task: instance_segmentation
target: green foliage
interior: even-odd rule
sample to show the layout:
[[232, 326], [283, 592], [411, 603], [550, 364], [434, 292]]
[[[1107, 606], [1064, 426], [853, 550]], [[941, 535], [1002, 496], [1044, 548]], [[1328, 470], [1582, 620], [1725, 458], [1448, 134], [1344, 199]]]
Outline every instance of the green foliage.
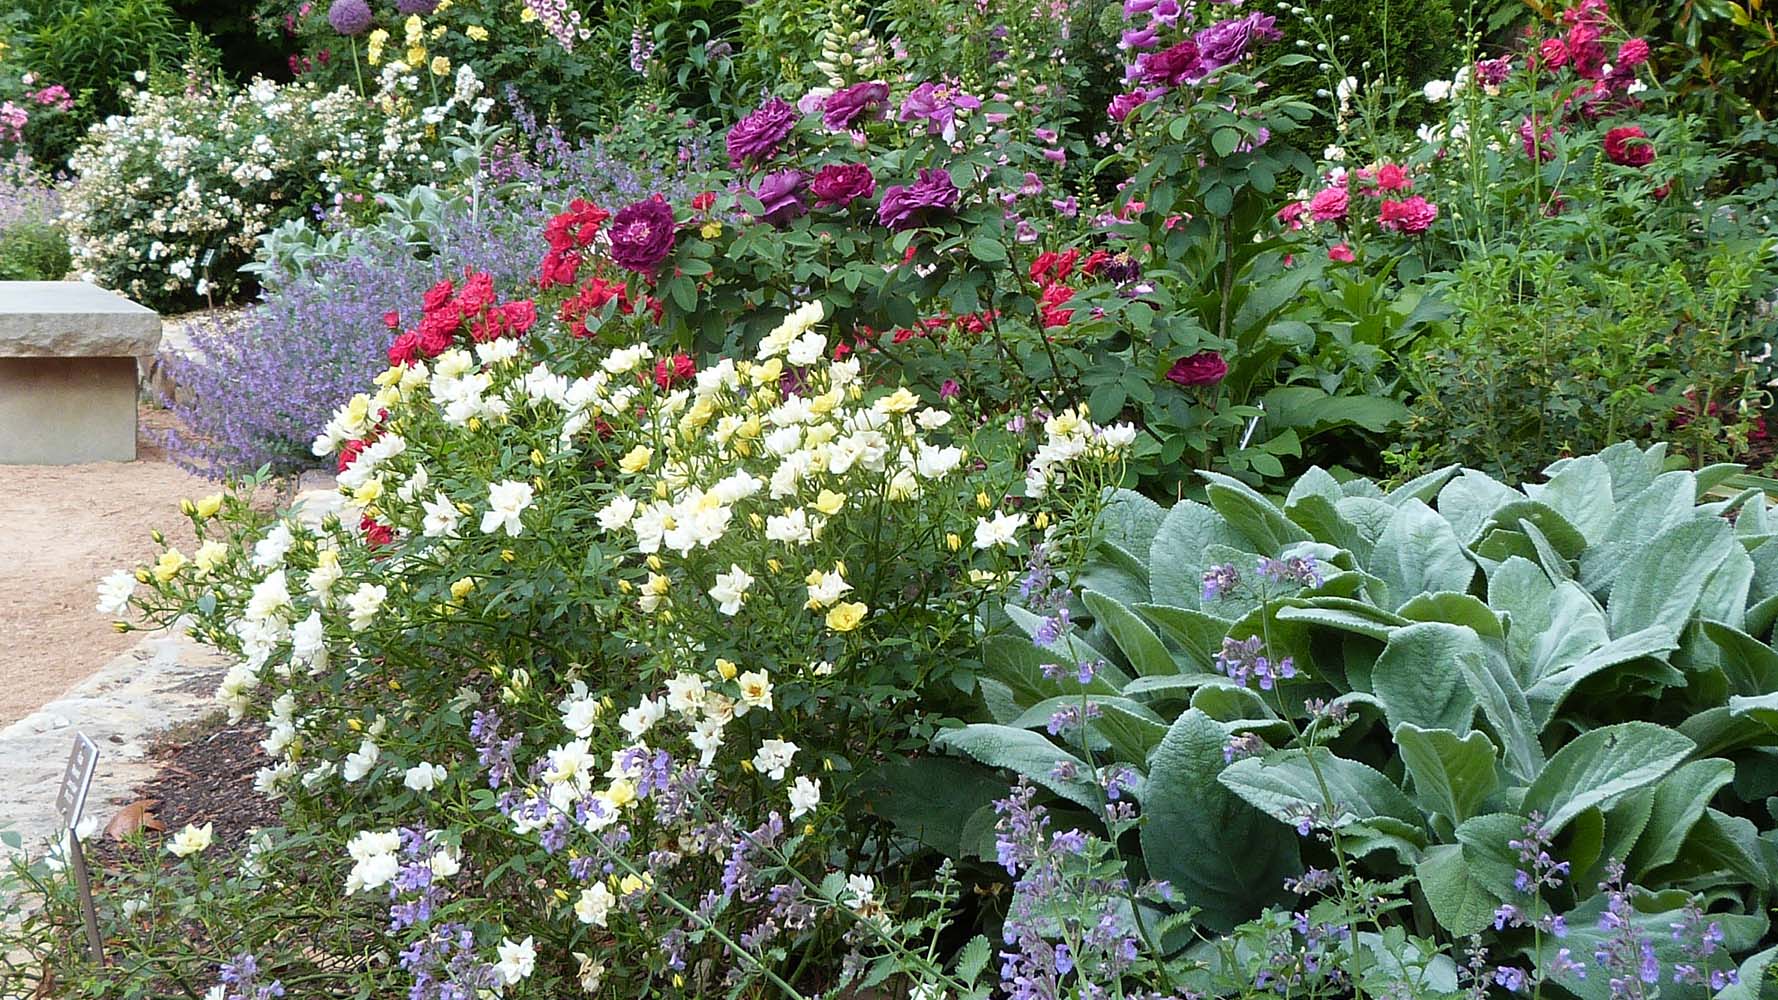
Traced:
[[66, 236], [51, 222], [34, 220], [16, 223], [0, 229], [0, 280], [60, 280], [68, 274], [72, 263]]
[[174, 15], [167, 0], [28, 0], [21, 6], [25, 16], [8, 40], [17, 49], [6, 57], [31, 69], [41, 85], [60, 84], [76, 97], [76, 110], [65, 125], [33, 137], [33, 154], [45, 165], [64, 162], [87, 125], [123, 109], [122, 89], [135, 73], [176, 64], [188, 47], [185, 27]]
[[[1281, 503], [1213, 475], [1205, 505], [1183, 500], [1158, 518], [1133, 497], [1108, 505], [1095, 560], [1080, 575], [1062, 617], [1007, 610], [1033, 640], [998, 639], [985, 645], [980, 689], [987, 721], [941, 735], [939, 746], [1021, 774], [1078, 803], [1078, 789], [1057, 786], [1057, 774], [1133, 770], [1127, 785], [1149, 816], [1139, 844], [1145, 870], [1170, 880], [1203, 923], [1225, 930], [1275, 900], [1281, 878], [1303, 864], [1382, 875], [1417, 868], [1427, 911], [1452, 942], [1484, 929], [1506, 903], [1533, 915], [1568, 912], [1569, 927], [1593, 927], [1613, 858], [1639, 890], [1668, 901], [1705, 893], [1740, 957], [1761, 938], [1776, 878], [1766, 854], [1778, 839], [1767, 759], [1778, 738], [1766, 701], [1778, 682], [1778, 654], [1769, 643], [1778, 607], [1778, 511], [1756, 490], [1722, 501], [1706, 496], [1734, 467], [1668, 471], [1665, 449], [1621, 445], [1549, 466], [1545, 482], [1514, 490], [1477, 471], [1445, 467], [1393, 490], [1310, 471]], [[1516, 841], [1532, 826], [1573, 866], [1569, 876], [1531, 892], [1515, 884]], [[1205, 571], [1226, 574], [1213, 594]]]
[[1763, 439], [1762, 392], [1746, 352], [1768, 322], [1753, 309], [1754, 279], [1767, 254], [1723, 247], [1697, 276], [1679, 261], [1653, 271], [1639, 266], [1619, 274], [1596, 274], [1583, 286], [1564, 257], [1548, 251], [1480, 258], [1459, 269], [1448, 293], [1458, 320], [1446, 335], [1424, 339], [1404, 367], [1416, 396], [1398, 448], [1422, 466], [1461, 461], [1515, 482], [1533, 473], [1548, 455], [1592, 451], [1628, 436], [1640, 441], [1672, 440], [1697, 465], [1744, 456], [1755, 434]]

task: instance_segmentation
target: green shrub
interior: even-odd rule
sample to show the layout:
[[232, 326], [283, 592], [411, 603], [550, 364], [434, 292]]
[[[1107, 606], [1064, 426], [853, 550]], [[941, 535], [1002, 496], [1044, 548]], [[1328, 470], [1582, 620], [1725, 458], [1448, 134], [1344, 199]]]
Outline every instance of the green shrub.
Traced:
[[59, 280], [69, 273], [72, 262], [66, 237], [59, 228], [48, 222], [30, 221], [0, 229], [0, 280]]

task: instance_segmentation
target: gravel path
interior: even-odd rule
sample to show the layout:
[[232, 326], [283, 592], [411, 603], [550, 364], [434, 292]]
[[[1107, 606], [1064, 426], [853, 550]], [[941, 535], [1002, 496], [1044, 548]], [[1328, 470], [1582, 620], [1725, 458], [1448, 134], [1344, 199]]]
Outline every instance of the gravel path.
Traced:
[[97, 581], [112, 571], [147, 559], [157, 550], [148, 533], [157, 526], [189, 553], [192, 547], [191, 529], [178, 512], [178, 500], [214, 491], [214, 485], [171, 464], [159, 442], [171, 419], [163, 410], [143, 408], [137, 462], [55, 466], [0, 466], [0, 729], [42, 706], [136, 645], [141, 636], [115, 633], [95, 610]]

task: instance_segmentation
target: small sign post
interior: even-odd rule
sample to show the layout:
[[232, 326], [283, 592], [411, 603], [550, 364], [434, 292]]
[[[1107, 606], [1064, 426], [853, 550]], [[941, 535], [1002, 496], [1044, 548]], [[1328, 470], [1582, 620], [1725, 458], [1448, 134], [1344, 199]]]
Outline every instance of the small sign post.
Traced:
[[75, 741], [58, 795], [57, 808], [68, 838], [70, 862], [74, 873], [88, 944], [95, 962], [103, 965], [103, 951], [89, 875], [77, 829], [82, 817], [95, 771], [98, 748], [85, 734], [76, 733]]

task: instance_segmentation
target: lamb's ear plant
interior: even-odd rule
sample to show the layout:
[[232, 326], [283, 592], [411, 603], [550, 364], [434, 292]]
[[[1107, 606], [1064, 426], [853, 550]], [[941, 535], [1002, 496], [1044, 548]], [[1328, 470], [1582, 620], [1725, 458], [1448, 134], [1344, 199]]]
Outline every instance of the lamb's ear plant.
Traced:
[[[987, 720], [939, 734], [937, 745], [1021, 776], [1092, 813], [1090, 774], [1118, 768], [1145, 818], [1133, 844], [1148, 874], [1168, 880], [1204, 926], [1226, 931], [1280, 900], [1283, 882], [1308, 867], [1330, 871], [1347, 896], [1364, 881], [1409, 877], [1408, 908], [1355, 912], [1363, 932], [1437, 928], [1451, 943], [1482, 933], [1532, 957], [1534, 974], [1588, 1000], [1607, 996], [1609, 977], [1569, 967], [1606, 946], [1593, 940], [1615, 884], [1649, 928], [1679, 921], [1690, 901], [1703, 899], [1729, 953], [1740, 959], [1765, 935], [1774, 879], [1778, 654], [1769, 643], [1778, 605], [1778, 518], [1758, 491], [1716, 495], [1736, 467], [1669, 470], [1664, 449], [1623, 445], [1550, 465], [1543, 482], [1514, 489], [1473, 470], [1444, 468], [1392, 489], [1311, 469], [1281, 501], [1210, 474], [1204, 504], [1185, 500], [1166, 510], [1129, 493], [1108, 502], [1093, 561], [1054, 598], [1006, 611], [1027, 634], [987, 640], [979, 691]], [[1651, 946], [1661, 962], [1685, 964], [1680, 936], [1655, 932]], [[1550, 855], [1567, 859], [1550, 880], [1530, 870]], [[1537, 927], [1564, 913], [1566, 940]], [[1515, 842], [1544, 844], [1523, 861]]]

